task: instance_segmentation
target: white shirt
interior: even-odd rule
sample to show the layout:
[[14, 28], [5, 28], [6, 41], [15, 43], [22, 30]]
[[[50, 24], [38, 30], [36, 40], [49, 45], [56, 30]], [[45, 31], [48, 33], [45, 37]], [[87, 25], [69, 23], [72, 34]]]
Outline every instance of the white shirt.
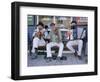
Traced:
[[[34, 31], [32, 36], [34, 37], [37, 32], [39, 32], [39, 31], [38, 27], [37, 29], [34, 30], [36, 31]], [[42, 29], [40, 32], [44, 33], [45, 31], [45, 29]]]

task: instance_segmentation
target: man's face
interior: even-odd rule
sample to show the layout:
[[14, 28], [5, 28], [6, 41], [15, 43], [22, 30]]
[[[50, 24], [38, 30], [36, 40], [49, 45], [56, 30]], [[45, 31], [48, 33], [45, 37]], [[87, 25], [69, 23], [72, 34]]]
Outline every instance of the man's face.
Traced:
[[56, 28], [55, 25], [52, 25], [51, 28], [54, 32]]
[[43, 28], [40, 24], [38, 27], [39, 30], [42, 30]]
[[72, 23], [71, 26], [75, 26], [76, 24], [77, 23]]

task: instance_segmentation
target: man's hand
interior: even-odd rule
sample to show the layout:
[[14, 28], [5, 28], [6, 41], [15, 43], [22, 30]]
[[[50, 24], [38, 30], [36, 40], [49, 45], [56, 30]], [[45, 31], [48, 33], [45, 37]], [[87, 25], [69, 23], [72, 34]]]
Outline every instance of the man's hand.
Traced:
[[59, 40], [58, 43], [62, 42], [62, 40]]

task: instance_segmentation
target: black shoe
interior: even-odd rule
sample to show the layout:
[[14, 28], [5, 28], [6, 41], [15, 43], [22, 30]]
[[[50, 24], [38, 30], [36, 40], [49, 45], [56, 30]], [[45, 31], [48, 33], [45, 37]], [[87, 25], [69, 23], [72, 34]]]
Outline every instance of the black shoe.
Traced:
[[79, 56], [77, 56], [79, 60], [82, 60], [82, 57], [78, 55]]
[[57, 57], [56, 59], [58, 62], [62, 62], [61, 57]]
[[55, 55], [53, 55], [52, 58], [54, 60], [56, 60], [57, 56]]
[[75, 56], [75, 57], [79, 55], [77, 54], [76, 50], [74, 54]]
[[47, 57], [46, 60], [47, 63], [52, 61], [52, 57]]
[[59, 59], [63, 60], [67, 60], [67, 57], [65, 56], [63, 56]]
[[36, 59], [37, 58], [37, 54], [35, 53], [31, 53], [31, 59]]

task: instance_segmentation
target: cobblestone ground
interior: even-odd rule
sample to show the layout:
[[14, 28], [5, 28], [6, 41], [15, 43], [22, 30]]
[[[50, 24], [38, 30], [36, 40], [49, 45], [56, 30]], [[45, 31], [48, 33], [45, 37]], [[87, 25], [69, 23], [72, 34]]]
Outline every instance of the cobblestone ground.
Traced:
[[82, 58], [80, 61], [77, 56], [76, 58], [75, 55], [72, 53], [62, 53], [64, 54], [62, 55], [67, 57], [67, 60], [63, 60], [57, 61], [59, 60], [53, 60], [49, 62], [46, 61], [46, 59], [44, 59], [45, 54], [44, 56], [44, 54], [38, 55], [39, 56], [35, 59], [30, 58], [33, 56], [28, 55], [28, 60], [27, 65], [30, 66], [45, 66], [58, 65], [73, 65], [86, 64], [88, 63], [87, 60], [88, 59], [86, 55], [82, 54]]

